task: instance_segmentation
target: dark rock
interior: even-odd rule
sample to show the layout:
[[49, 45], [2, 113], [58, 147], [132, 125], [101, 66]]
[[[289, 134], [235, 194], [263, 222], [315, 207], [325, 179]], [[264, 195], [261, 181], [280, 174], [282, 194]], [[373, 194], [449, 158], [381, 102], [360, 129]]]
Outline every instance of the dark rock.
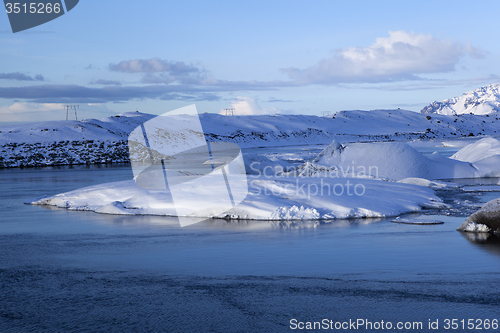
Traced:
[[471, 223], [482, 224], [487, 226], [490, 230], [490, 232], [500, 231], [500, 198], [489, 201], [485, 204], [476, 212], [469, 217], [457, 230], [460, 231], [473, 231], [471, 230], [467, 230], [467, 226]]

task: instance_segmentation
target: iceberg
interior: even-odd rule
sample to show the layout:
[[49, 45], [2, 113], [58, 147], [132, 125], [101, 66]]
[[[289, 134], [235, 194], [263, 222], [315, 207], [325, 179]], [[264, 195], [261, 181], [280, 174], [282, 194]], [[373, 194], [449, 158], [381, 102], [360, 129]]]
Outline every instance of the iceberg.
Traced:
[[[176, 201], [176, 205], [181, 205], [189, 208], [190, 213], [187, 217], [222, 218], [231, 219], [281, 221], [290, 220], [322, 220], [342, 218], [355, 218], [397, 216], [404, 213], [419, 211], [425, 208], [442, 208], [447, 206], [434, 193], [432, 189], [415, 185], [367, 179], [354, 179], [299, 177], [270, 177], [249, 175], [248, 180], [249, 194], [245, 200], [233, 208], [222, 214], [214, 207], [195, 207], [196, 202], [189, 199], [190, 192], [195, 198], [198, 188], [187, 188], [182, 202]], [[174, 216], [178, 213], [169, 194], [165, 191], [140, 188], [132, 180], [92, 186], [48, 197], [39, 198], [26, 203], [51, 206], [75, 210], [83, 210], [106, 214], [131, 215], [155, 215]], [[219, 193], [213, 193], [215, 198]]]

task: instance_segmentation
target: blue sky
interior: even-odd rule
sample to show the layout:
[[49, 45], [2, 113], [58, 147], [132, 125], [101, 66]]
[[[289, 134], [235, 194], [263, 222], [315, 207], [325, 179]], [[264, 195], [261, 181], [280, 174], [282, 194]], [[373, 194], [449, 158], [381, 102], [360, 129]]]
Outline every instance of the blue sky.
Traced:
[[276, 113], [319, 114], [324, 111], [359, 109], [401, 108], [418, 111], [431, 102], [457, 96], [483, 85], [500, 82], [500, 47], [498, 41], [500, 1], [420, 1], [411, 3], [398, 1], [183, 1], [82, 0], [72, 11], [53, 21], [26, 31], [12, 34], [6, 13], [0, 15], [0, 123], [64, 119], [64, 104], [80, 104], [82, 117], [101, 117], [134, 110], [159, 114], [194, 103], [200, 112], [220, 112], [222, 108], [235, 107], [238, 114], [272, 114]]

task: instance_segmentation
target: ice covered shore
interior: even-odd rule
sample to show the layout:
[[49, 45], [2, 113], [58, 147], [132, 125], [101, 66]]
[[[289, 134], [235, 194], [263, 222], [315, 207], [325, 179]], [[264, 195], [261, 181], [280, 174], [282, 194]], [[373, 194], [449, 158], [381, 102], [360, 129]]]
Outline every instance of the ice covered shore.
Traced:
[[[133, 180], [97, 185], [31, 201], [30, 204], [55, 206], [75, 210], [86, 210], [108, 214], [176, 216], [176, 206], [190, 207], [192, 217], [274, 220], [299, 220], [395, 216], [425, 208], [437, 208], [447, 206], [434, 193], [433, 188], [447, 186], [434, 179], [483, 177], [500, 174], [500, 155], [496, 154], [496, 139], [486, 138], [465, 147], [449, 159], [436, 153], [426, 157], [404, 143], [355, 143], [343, 145], [335, 141], [326, 148], [313, 160], [290, 172], [264, 173], [256, 167], [257, 173], [247, 174], [248, 194], [245, 200], [235, 207], [221, 214], [215, 212], [218, 207], [197, 207], [192, 198], [205, 189], [199, 187], [186, 187], [182, 202], [176, 201], [175, 206], [169, 191], [140, 188]], [[481, 149], [485, 159], [478, 159], [475, 153]], [[215, 197], [224, 195], [220, 192], [207, 194]], [[226, 191], [225, 187], [215, 190]]]
[[420, 178], [428, 180], [459, 178], [469, 178], [500, 177], [500, 141], [493, 138], [484, 138], [475, 143], [467, 145], [450, 158], [445, 157], [436, 152], [427, 157], [405, 143], [399, 142], [352, 143], [344, 145], [336, 141], [328, 146], [312, 161], [301, 166], [294, 172], [298, 175], [324, 176], [333, 172], [342, 177], [363, 177], [401, 181], [407, 178]]
[[[213, 216], [210, 209], [197, 210], [192, 216], [243, 219], [274, 220], [295, 220], [351, 218], [394, 216], [424, 208], [435, 208], [445, 206], [431, 189], [411, 184], [392, 183], [366, 179], [314, 178], [287, 177], [287, 178], [276, 177], [250, 176], [249, 180], [249, 193], [245, 200], [234, 208], [222, 214]], [[72, 210], [88, 210], [106, 214], [145, 215], [175, 215], [175, 207], [168, 192], [155, 190], [148, 190], [138, 187], [133, 180], [93, 186], [49, 197], [33, 200], [30, 204], [55, 206]], [[183, 202], [176, 201], [176, 205], [192, 206], [196, 203], [189, 201], [189, 194]], [[199, 190], [194, 187], [192, 194]]]

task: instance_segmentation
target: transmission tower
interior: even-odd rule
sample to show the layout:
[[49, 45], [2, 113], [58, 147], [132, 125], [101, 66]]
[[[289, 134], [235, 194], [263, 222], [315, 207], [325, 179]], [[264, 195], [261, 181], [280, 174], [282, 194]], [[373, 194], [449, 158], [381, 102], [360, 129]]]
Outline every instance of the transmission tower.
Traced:
[[226, 108], [227, 109], [224, 109], [226, 117], [230, 113], [232, 117], [234, 114], [234, 110], [236, 109], [232, 108]]
[[75, 118], [75, 120], [79, 120], [77, 118], [77, 109], [79, 109], [79, 105], [65, 105], [66, 111], [67, 111], [66, 114], [66, 120], [68, 120], [69, 115], [69, 111], [72, 110], [74, 110]]

